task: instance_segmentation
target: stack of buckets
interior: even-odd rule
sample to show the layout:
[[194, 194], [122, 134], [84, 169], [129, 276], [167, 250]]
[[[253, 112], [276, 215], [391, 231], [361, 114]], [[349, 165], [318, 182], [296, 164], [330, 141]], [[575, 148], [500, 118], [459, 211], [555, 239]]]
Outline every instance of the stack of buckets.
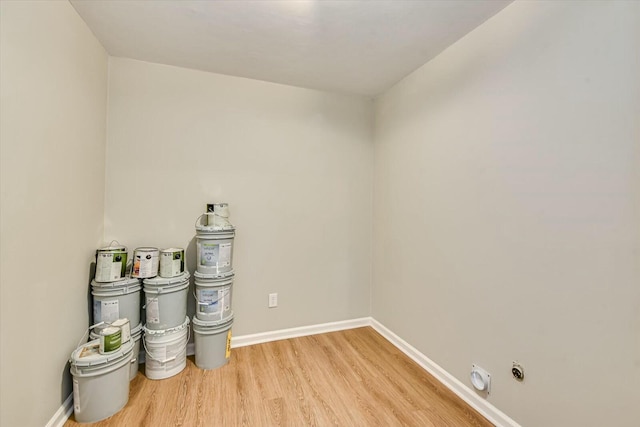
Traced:
[[232, 300], [232, 287], [234, 278], [233, 263], [233, 245], [235, 234], [235, 229], [229, 222], [228, 204], [222, 204], [208, 205], [207, 213], [199, 218], [196, 225], [197, 266], [195, 274], [195, 289], [196, 311], [193, 320], [193, 326], [195, 346], [195, 361], [197, 367], [207, 370], [218, 368], [228, 363], [230, 356], [231, 328], [233, 323]]
[[[141, 339], [152, 352], [147, 351], [146, 375], [152, 379], [166, 378], [179, 372], [186, 366], [186, 348], [189, 322], [186, 316], [186, 300], [189, 276], [184, 267], [184, 250], [172, 248], [160, 251], [156, 248], [137, 248], [134, 252], [134, 261], [127, 264], [128, 252], [125, 246], [111, 246], [97, 250], [96, 273], [91, 283], [93, 299], [93, 324], [89, 343], [79, 346], [72, 354], [70, 360], [73, 383], [73, 395], [75, 418], [77, 422], [84, 423], [96, 422], [112, 416], [125, 406], [129, 397], [129, 382], [137, 376]], [[147, 327], [143, 326], [141, 319], [141, 279], [143, 279], [147, 303], [151, 309], [147, 311]], [[145, 340], [142, 336], [143, 330], [147, 335]], [[157, 277], [159, 271], [165, 278]], [[167, 302], [167, 295], [174, 295]], [[181, 315], [181, 321], [174, 320]], [[114, 331], [112, 335], [107, 334], [110, 330]]]
[[170, 248], [160, 252], [160, 275], [156, 277], [157, 273], [143, 280], [145, 297], [146, 322], [143, 328], [144, 333], [143, 342], [145, 350], [145, 376], [150, 379], [156, 380], [168, 378], [181, 372], [186, 366], [187, 345], [189, 338], [189, 319], [186, 314], [189, 283], [189, 274], [185, 267], [184, 249], [179, 248]]
[[96, 274], [91, 284], [93, 299], [93, 319], [95, 324], [90, 334], [90, 342], [80, 346], [72, 353], [70, 360], [70, 370], [73, 377], [73, 394], [75, 420], [82, 423], [95, 422], [111, 416], [124, 407], [129, 399], [129, 383], [137, 374], [142, 325], [140, 313], [140, 297], [141, 285], [138, 277], [126, 277], [128, 252], [125, 246], [111, 246], [96, 250]]

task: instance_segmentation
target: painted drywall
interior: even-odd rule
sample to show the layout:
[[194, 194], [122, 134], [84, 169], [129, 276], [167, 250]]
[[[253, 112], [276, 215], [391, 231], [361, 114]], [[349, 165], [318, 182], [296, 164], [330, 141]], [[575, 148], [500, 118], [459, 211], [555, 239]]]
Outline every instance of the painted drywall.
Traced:
[[[636, 2], [515, 2], [391, 89], [375, 103], [374, 260], [371, 315], [466, 384], [472, 363], [478, 364], [493, 374], [489, 401], [524, 426], [637, 426], [640, 419], [640, 205], [640, 3]], [[510, 370], [514, 359], [525, 365], [525, 382], [512, 380]]]
[[[105, 237], [129, 246], [186, 247], [189, 271], [195, 271], [195, 221], [209, 202], [228, 202], [233, 224], [237, 227], [233, 263], [236, 274], [233, 288], [234, 334], [247, 334], [368, 316], [370, 296], [372, 182], [373, 178], [372, 107], [370, 100], [125, 59], [110, 58], [106, 177]], [[268, 293], [279, 293], [279, 307], [268, 309]], [[193, 298], [189, 299], [189, 312], [193, 314]]]
[[0, 80], [1, 236], [1, 379], [0, 426], [43, 426], [72, 391], [67, 361], [88, 326], [88, 287], [92, 255], [103, 236], [104, 173], [106, 130], [107, 54], [68, 2], [1, 1], [0, 6]]

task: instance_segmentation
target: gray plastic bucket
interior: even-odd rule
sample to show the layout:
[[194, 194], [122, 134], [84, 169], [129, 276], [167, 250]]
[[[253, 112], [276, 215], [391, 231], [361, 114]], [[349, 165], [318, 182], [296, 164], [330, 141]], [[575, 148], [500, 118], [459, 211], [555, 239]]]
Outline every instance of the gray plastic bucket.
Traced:
[[[132, 380], [136, 377], [138, 370], [140, 349], [142, 334], [142, 328], [143, 326], [141, 322], [140, 324], [131, 330], [131, 340], [134, 342], [133, 347], [131, 364], [130, 369], [130, 380]], [[99, 329], [90, 331], [90, 340], [99, 339]]]
[[74, 350], [70, 359], [70, 371], [73, 377], [73, 402], [76, 421], [80, 423], [90, 423], [99, 421], [114, 415], [127, 404], [129, 396], [129, 375], [134, 345], [132, 340], [122, 345], [120, 349], [109, 354], [98, 354], [99, 340], [94, 340]]
[[208, 322], [202, 321], [196, 318], [193, 319], [193, 326], [195, 346], [195, 362], [197, 367], [204, 370], [209, 370], [218, 368], [228, 363], [230, 356], [231, 330], [233, 322], [233, 314], [229, 318], [222, 321], [212, 322]]
[[145, 350], [145, 376], [150, 379], [155, 380], [168, 378], [177, 374], [183, 370], [186, 366], [186, 349], [190, 333], [189, 322], [189, 318], [185, 316], [181, 325], [177, 327], [164, 330], [154, 330], [143, 327], [144, 334], [143, 339], [143, 343]]
[[223, 230], [213, 227], [197, 225], [196, 230], [197, 272], [210, 275], [217, 275], [232, 271], [233, 267], [233, 245], [235, 232], [233, 227]]
[[219, 321], [224, 320], [232, 315], [232, 301], [234, 273], [232, 271], [220, 276], [205, 275], [195, 272], [195, 284], [194, 297], [196, 301], [196, 316], [199, 320], [206, 321]]
[[177, 277], [171, 278], [156, 277], [151, 279], [145, 279], [144, 284], [146, 316], [146, 322], [145, 327], [148, 329], [163, 330], [180, 326], [183, 323], [186, 316], [189, 281], [189, 273], [187, 272]]
[[93, 310], [94, 323], [103, 322], [110, 323], [120, 318], [128, 318], [132, 325], [136, 325], [140, 323], [140, 310], [141, 306], [140, 295], [141, 286], [139, 280], [135, 278], [127, 278], [127, 279], [115, 282], [107, 283], [99, 283], [92, 280]]

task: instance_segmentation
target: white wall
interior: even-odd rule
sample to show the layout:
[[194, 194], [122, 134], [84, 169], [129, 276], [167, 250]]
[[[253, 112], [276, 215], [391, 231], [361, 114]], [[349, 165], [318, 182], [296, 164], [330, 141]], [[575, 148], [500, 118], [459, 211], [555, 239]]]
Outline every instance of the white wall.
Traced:
[[106, 99], [107, 93], [107, 54], [68, 2], [22, 2], [1, 1], [0, 6], [0, 56], [1, 260], [1, 320], [0, 345], [1, 359], [0, 426], [43, 426], [71, 391], [67, 360], [88, 325], [88, 288], [91, 259], [103, 236], [103, 221]]
[[[238, 335], [368, 316], [370, 307], [371, 221], [373, 160], [371, 102], [364, 99], [124, 59], [110, 58], [106, 187], [105, 233], [107, 240], [115, 239], [132, 249], [139, 246], [186, 247], [190, 272], [195, 270], [195, 219], [204, 211], [207, 202], [229, 202], [232, 222], [237, 228], [234, 256], [236, 277], [233, 289], [234, 334]], [[267, 294], [279, 292], [279, 308], [267, 309]]]
[[[374, 251], [372, 315], [466, 384], [471, 364], [476, 362], [493, 374], [490, 402], [525, 426], [637, 426], [640, 419], [640, 113], [640, 2], [568, 2], [515, 2], [376, 100], [375, 133]], [[509, 377], [513, 359], [524, 363], [527, 380], [520, 384]]]

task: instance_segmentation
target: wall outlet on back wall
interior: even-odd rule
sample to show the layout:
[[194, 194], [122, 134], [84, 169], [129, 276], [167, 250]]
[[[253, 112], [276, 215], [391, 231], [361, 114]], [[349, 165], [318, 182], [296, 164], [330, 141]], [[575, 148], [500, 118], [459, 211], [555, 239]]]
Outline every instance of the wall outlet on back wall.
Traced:
[[271, 293], [270, 295], [269, 293], [268, 303], [268, 307], [270, 308], [274, 308], [278, 306], [278, 294], [276, 293]]

